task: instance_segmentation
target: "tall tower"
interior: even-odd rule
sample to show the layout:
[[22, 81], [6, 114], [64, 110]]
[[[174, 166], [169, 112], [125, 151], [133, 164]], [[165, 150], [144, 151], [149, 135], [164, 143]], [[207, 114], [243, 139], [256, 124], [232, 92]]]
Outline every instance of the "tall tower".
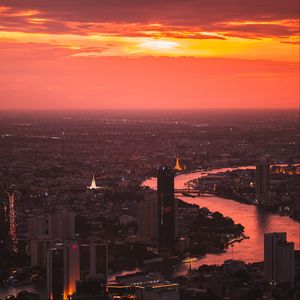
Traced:
[[16, 251], [16, 244], [17, 240], [16, 233], [16, 223], [15, 204], [15, 194], [14, 192], [12, 193], [8, 193], [9, 201], [9, 233], [11, 245], [11, 249], [14, 251]]
[[144, 196], [144, 200], [140, 202], [139, 207], [138, 216], [139, 234], [138, 232], [139, 242], [150, 245], [157, 246], [158, 240], [158, 206], [157, 195], [154, 190], [150, 190], [145, 192]]
[[269, 158], [267, 157], [262, 157], [256, 166], [255, 180], [256, 184], [256, 198], [259, 204], [264, 205], [268, 205], [269, 203], [269, 198], [268, 200], [270, 185], [270, 165]]
[[48, 229], [49, 235], [51, 239], [62, 240], [74, 239], [75, 237], [75, 214], [71, 212], [63, 213], [65, 212], [59, 212], [54, 214], [48, 215]]
[[70, 296], [74, 294], [76, 290], [76, 281], [80, 279], [79, 262], [79, 248], [77, 242], [68, 242], [58, 245], [57, 247], [50, 250], [48, 254], [47, 265], [47, 290], [48, 298], [54, 300], [67, 300], [69, 295]]
[[0, 249], [3, 247], [7, 247], [8, 245], [7, 246], [9, 239], [9, 205], [7, 197], [3, 194], [1, 195], [0, 204]]
[[266, 233], [264, 236], [264, 279], [267, 281], [271, 281], [288, 282], [292, 285], [294, 285], [294, 278], [295, 274], [294, 269], [295, 262], [294, 261], [294, 243], [287, 242], [285, 232], [281, 232], [279, 233]]
[[28, 221], [28, 239], [32, 240], [37, 239], [50, 240], [48, 239], [57, 240], [71, 240], [75, 238], [75, 214], [72, 212], [55, 212], [57, 213], [50, 214], [46, 217], [42, 216], [41, 217], [33, 218]]
[[17, 244], [16, 229], [16, 223], [15, 200], [15, 193], [6, 192], [6, 193], [2, 195], [3, 199], [0, 199], [0, 248], [5, 247], [10, 250], [15, 252], [17, 249], [16, 242]]
[[80, 245], [80, 280], [85, 280], [90, 277], [101, 275], [103, 279], [104, 278], [106, 285], [108, 280], [108, 249], [107, 244], [99, 244], [93, 243], [91, 244], [84, 244]]
[[171, 253], [175, 251], [175, 247], [177, 231], [177, 202], [174, 196], [174, 175], [173, 171], [170, 167], [162, 166], [158, 168], [157, 182], [158, 218], [158, 244], [160, 251], [164, 252]]

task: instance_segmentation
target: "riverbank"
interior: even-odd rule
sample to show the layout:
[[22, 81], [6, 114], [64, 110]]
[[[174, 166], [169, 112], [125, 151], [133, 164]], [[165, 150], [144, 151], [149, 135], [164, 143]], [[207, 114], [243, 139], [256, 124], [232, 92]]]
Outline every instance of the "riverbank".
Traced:
[[212, 174], [207, 172], [208, 176], [203, 176], [189, 181], [187, 185], [196, 190], [202, 191], [204, 190], [208, 193], [224, 199], [229, 199], [237, 201], [244, 204], [255, 205], [264, 211], [274, 213], [283, 216], [287, 216], [295, 220], [300, 221], [300, 207], [297, 205], [299, 197], [299, 186], [300, 174], [298, 174], [296, 170], [298, 165], [292, 166], [280, 165], [280, 166], [271, 166], [271, 174], [270, 189], [268, 195], [269, 199], [265, 205], [258, 205], [256, 200], [255, 185], [255, 170], [251, 167], [237, 169], [235, 168], [231, 168], [224, 172], [224, 169], [218, 170]]
[[[205, 264], [210, 265], [216, 264], [221, 265], [225, 260], [232, 259], [238, 259], [250, 263], [263, 260], [263, 250], [264, 240], [263, 242], [264, 233], [269, 232], [283, 231], [287, 232], [288, 240], [295, 243], [295, 249], [300, 249], [299, 238], [299, 223], [285, 216], [282, 216], [261, 210], [257, 206], [246, 204], [230, 199], [226, 199], [212, 195], [208, 196], [204, 195], [195, 198], [182, 196], [176, 197], [190, 204], [198, 205], [201, 207], [207, 207], [210, 211], [214, 212], [218, 211], [225, 216], [229, 216], [235, 223], [243, 224], [244, 228], [244, 235], [250, 238], [244, 239], [238, 243], [234, 243], [232, 247], [221, 253], [210, 253], [200, 257], [197, 261], [190, 262], [193, 269]], [[178, 174], [175, 178], [175, 189], [186, 189], [186, 183], [192, 180], [206, 176], [209, 174], [215, 174], [219, 172], [225, 172], [238, 169], [236, 168], [220, 168], [207, 171], [201, 170], [197, 172], [193, 173]], [[177, 264], [174, 273], [176, 275], [184, 275], [189, 269], [189, 264]], [[156, 190], [156, 178], [154, 177], [147, 180], [142, 184]], [[241, 170], [246, 169], [250, 169], [254, 170], [255, 166], [244, 166], [237, 168]]]
[[204, 207], [199, 208], [199, 206], [191, 204], [179, 199], [178, 202], [178, 209], [179, 219], [178, 217], [179, 232], [190, 239], [190, 248], [187, 254], [194, 256], [203, 256], [212, 253], [221, 253], [225, 251], [229, 245], [236, 241], [240, 241], [241, 237], [244, 237], [244, 226], [241, 224], [237, 224], [229, 217], [225, 217], [219, 212], [213, 212]]

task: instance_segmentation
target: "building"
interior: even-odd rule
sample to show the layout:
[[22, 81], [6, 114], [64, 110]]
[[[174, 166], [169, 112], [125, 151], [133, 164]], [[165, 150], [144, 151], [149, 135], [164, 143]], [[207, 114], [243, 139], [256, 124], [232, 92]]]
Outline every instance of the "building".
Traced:
[[49, 240], [31, 240], [30, 246], [31, 252], [31, 266], [34, 267], [38, 266], [41, 267], [46, 268], [47, 266], [47, 256], [48, 252], [52, 247], [55, 243], [53, 241]]
[[49, 235], [51, 239], [58, 240], [70, 240], [75, 238], [75, 214], [73, 213], [69, 213], [57, 212], [59, 213], [52, 214], [48, 216]]
[[33, 267], [38, 266], [42, 267], [46, 267], [47, 263], [47, 254], [49, 250], [54, 246], [57, 241], [74, 240], [75, 236], [75, 214], [71, 213], [63, 213], [59, 212], [59, 213], [49, 215], [45, 217], [40, 217], [28, 220], [28, 238], [30, 242], [31, 252], [31, 266]]
[[140, 202], [139, 206], [138, 215], [138, 224], [139, 226], [138, 239], [141, 243], [154, 246], [158, 246], [158, 216], [157, 195], [154, 190], [149, 190], [144, 193], [144, 200]]
[[96, 190], [101, 188], [99, 187], [98, 187], [96, 183], [95, 176], [93, 176], [92, 181], [90, 186], [87, 186], [87, 189], [92, 190]]
[[75, 213], [60, 212], [56, 212], [58, 213], [51, 214], [46, 217], [40, 217], [28, 220], [28, 240], [40, 239], [45, 240], [47, 239], [52, 240], [71, 240], [75, 238]]
[[49, 222], [48, 217], [41, 216], [36, 218], [30, 219], [28, 221], [28, 238], [29, 240], [44, 239], [49, 239]]
[[121, 215], [119, 218], [119, 220], [120, 224], [125, 225], [127, 225], [133, 222], [134, 220], [133, 216], [127, 215]]
[[157, 192], [158, 220], [158, 245], [161, 252], [168, 253], [173, 253], [175, 250], [176, 239], [177, 233], [177, 202], [174, 196], [174, 175], [173, 171], [171, 167], [162, 166], [158, 168], [157, 183]]
[[106, 285], [108, 280], [108, 249], [107, 244], [99, 244], [93, 243], [91, 244], [84, 244], [80, 245], [80, 281], [84, 281], [91, 277], [100, 276], [104, 278]]
[[55, 300], [66, 300], [69, 296], [74, 294], [76, 290], [76, 281], [80, 280], [79, 251], [79, 247], [77, 242], [66, 242], [63, 244], [57, 244], [55, 248], [50, 249], [48, 253], [47, 264], [47, 294], [49, 298]]
[[143, 300], [180, 300], [180, 297], [179, 288], [178, 284], [165, 284], [163, 285], [155, 286], [144, 289], [143, 294]]
[[288, 282], [292, 285], [294, 285], [295, 268], [294, 255], [294, 243], [287, 242], [286, 237], [286, 233], [282, 232], [278, 233], [266, 233], [264, 236], [264, 279], [267, 281], [271, 281]]
[[116, 279], [119, 285], [114, 287], [119, 287], [119, 289], [126, 288], [134, 288], [135, 299], [142, 300], [180, 300], [179, 289], [179, 284], [171, 282], [167, 280], [159, 273], [138, 272], [138, 273], [123, 275], [125, 276], [117, 276]]
[[[66, 241], [63, 243], [51, 243], [52, 248], [48, 251], [47, 262], [47, 292], [49, 299], [58, 300], [65, 300], [67, 297], [76, 293], [77, 296], [82, 295], [89, 285], [93, 286], [96, 282], [101, 283], [99, 286], [99, 292], [102, 296], [107, 292], [108, 270], [108, 261], [107, 244], [83, 244], [79, 246], [78, 242], [74, 241]], [[79, 286], [81, 290], [77, 292], [77, 286]], [[105, 293], [101, 292], [105, 289]], [[91, 280], [92, 277], [96, 280]]]
[[256, 186], [255, 185], [256, 191], [256, 199], [258, 203], [265, 206], [265, 205], [269, 205], [269, 200], [270, 180], [270, 165], [269, 158], [267, 157], [262, 157], [256, 166], [255, 178]]
[[4, 247], [10, 250], [15, 252], [17, 250], [16, 246], [17, 242], [16, 219], [15, 204], [15, 193], [6, 192], [5, 194], [2, 194], [2, 199], [0, 199], [0, 248]]
[[182, 171], [182, 167], [181, 167], [179, 162], [179, 158], [177, 156], [175, 165], [174, 170], [175, 170], [179, 172], [180, 171]]
[[106, 279], [102, 276], [94, 276], [96, 277], [91, 277], [84, 280], [77, 281], [76, 284], [76, 293], [72, 298], [72, 299], [77, 300], [108, 300], [107, 285]]
[[4, 194], [1, 195], [0, 204], [0, 249], [3, 247], [7, 247], [7, 244], [9, 240], [9, 205], [7, 197], [4, 196]]

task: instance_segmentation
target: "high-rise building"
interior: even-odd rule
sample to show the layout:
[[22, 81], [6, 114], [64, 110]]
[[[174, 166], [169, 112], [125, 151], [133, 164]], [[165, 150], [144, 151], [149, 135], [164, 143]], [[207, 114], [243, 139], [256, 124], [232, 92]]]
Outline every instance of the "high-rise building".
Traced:
[[278, 233], [266, 233], [264, 236], [264, 279], [267, 281], [271, 281], [288, 282], [294, 286], [294, 278], [295, 274], [294, 267], [295, 264], [294, 259], [294, 243], [287, 242], [286, 237], [286, 233], [282, 232]]
[[157, 186], [158, 226], [158, 242], [159, 248], [161, 252], [175, 252], [175, 247], [177, 231], [177, 202], [174, 196], [174, 175], [173, 171], [171, 167], [162, 166], [158, 168], [157, 182]]
[[74, 239], [75, 237], [75, 214], [73, 213], [65, 213], [57, 212], [59, 213], [49, 215], [48, 217], [49, 223], [49, 234], [51, 239], [62, 240]]
[[158, 207], [157, 205], [158, 201], [156, 192], [153, 190], [149, 190], [144, 193], [144, 200], [141, 201], [139, 205], [138, 218], [139, 231], [138, 236], [139, 242], [149, 245], [157, 246], [158, 242]]
[[55, 214], [49, 215], [46, 217], [38, 217], [34, 219], [30, 219], [28, 222], [28, 238], [30, 242], [31, 250], [31, 266], [35, 266], [46, 267], [47, 255], [48, 252], [55, 243], [57, 241], [73, 240], [75, 237], [75, 215], [72, 213], [57, 213]]
[[63, 300], [64, 298], [64, 267], [65, 269], [64, 262], [64, 250], [61, 246], [60, 248], [55, 248], [50, 250], [48, 254], [47, 267], [47, 291], [48, 299], [55, 300]]
[[48, 253], [47, 268], [47, 292], [49, 299], [58, 300], [66, 300], [69, 296], [74, 294], [76, 290], [76, 281], [80, 280], [79, 251], [79, 247], [77, 242], [65, 242], [64, 244], [56, 245], [56, 248], [51, 249]]
[[16, 221], [15, 202], [15, 194], [14, 192], [12, 193], [6, 193], [8, 194], [9, 202], [8, 200], [9, 206], [9, 233], [11, 250], [14, 251], [18, 250], [17, 249], [16, 247], [17, 239]]
[[2, 197], [0, 200], [0, 248], [5, 247], [12, 251], [17, 251], [16, 245], [17, 241], [16, 221], [15, 202], [15, 193], [6, 192], [1, 195]]
[[102, 275], [103, 275], [107, 283], [108, 279], [108, 249], [107, 244], [91, 244], [91, 276]]
[[54, 240], [71, 240], [75, 238], [75, 214], [73, 213], [57, 212], [59, 213], [50, 214], [46, 217], [40, 217], [28, 220], [28, 239], [31, 240], [38, 239], [47, 240], [45, 239]]
[[256, 199], [260, 205], [267, 205], [269, 204], [269, 200], [270, 180], [270, 165], [269, 158], [267, 157], [262, 157], [256, 166], [255, 179], [256, 187], [255, 185], [256, 191]]
[[87, 278], [101, 275], [103, 279], [104, 277], [106, 284], [108, 279], [108, 249], [107, 244], [99, 244], [93, 243], [91, 244], [84, 244], [80, 245], [80, 280], [85, 281]]
[[58, 300], [64, 300], [76, 292], [76, 283], [80, 281], [82, 284], [87, 281], [92, 278], [99, 278], [95, 281], [102, 282], [99, 286], [99, 292], [103, 290], [107, 291], [108, 271], [108, 261], [107, 244], [83, 244], [79, 246], [77, 242], [73, 241], [67, 241], [63, 243], [56, 243], [55, 247], [48, 251], [47, 264], [47, 291], [49, 299]]
[[55, 243], [53, 241], [49, 240], [31, 240], [30, 246], [31, 252], [31, 265], [32, 267], [36, 267], [37, 266], [46, 268], [47, 266], [47, 254], [48, 252], [52, 247]]
[[28, 238], [29, 240], [44, 239], [50, 239], [49, 232], [49, 221], [48, 217], [41, 216], [39, 217], [33, 218], [28, 220]]
[[6, 195], [2, 194], [1, 193], [0, 206], [0, 248], [5, 247], [7, 247], [7, 244], [9, 240], [9, 204]]

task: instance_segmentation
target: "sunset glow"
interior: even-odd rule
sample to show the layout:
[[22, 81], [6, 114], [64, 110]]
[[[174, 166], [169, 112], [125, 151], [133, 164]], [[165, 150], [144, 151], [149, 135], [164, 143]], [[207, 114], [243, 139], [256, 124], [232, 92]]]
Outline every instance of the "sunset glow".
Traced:
[[1, 1], [0, 12], [0, 77], [1, 109], [45, 109], [162, 108], [297, 108], [299, 99], [298, 74], [299, 54], [298, 0], [276, 1], [241, 1], [239, 6], [236, 1], [189, 1], [188, 5], [179, 0], [163, 4], [159, 1], [97, 1], [15, 1]]

